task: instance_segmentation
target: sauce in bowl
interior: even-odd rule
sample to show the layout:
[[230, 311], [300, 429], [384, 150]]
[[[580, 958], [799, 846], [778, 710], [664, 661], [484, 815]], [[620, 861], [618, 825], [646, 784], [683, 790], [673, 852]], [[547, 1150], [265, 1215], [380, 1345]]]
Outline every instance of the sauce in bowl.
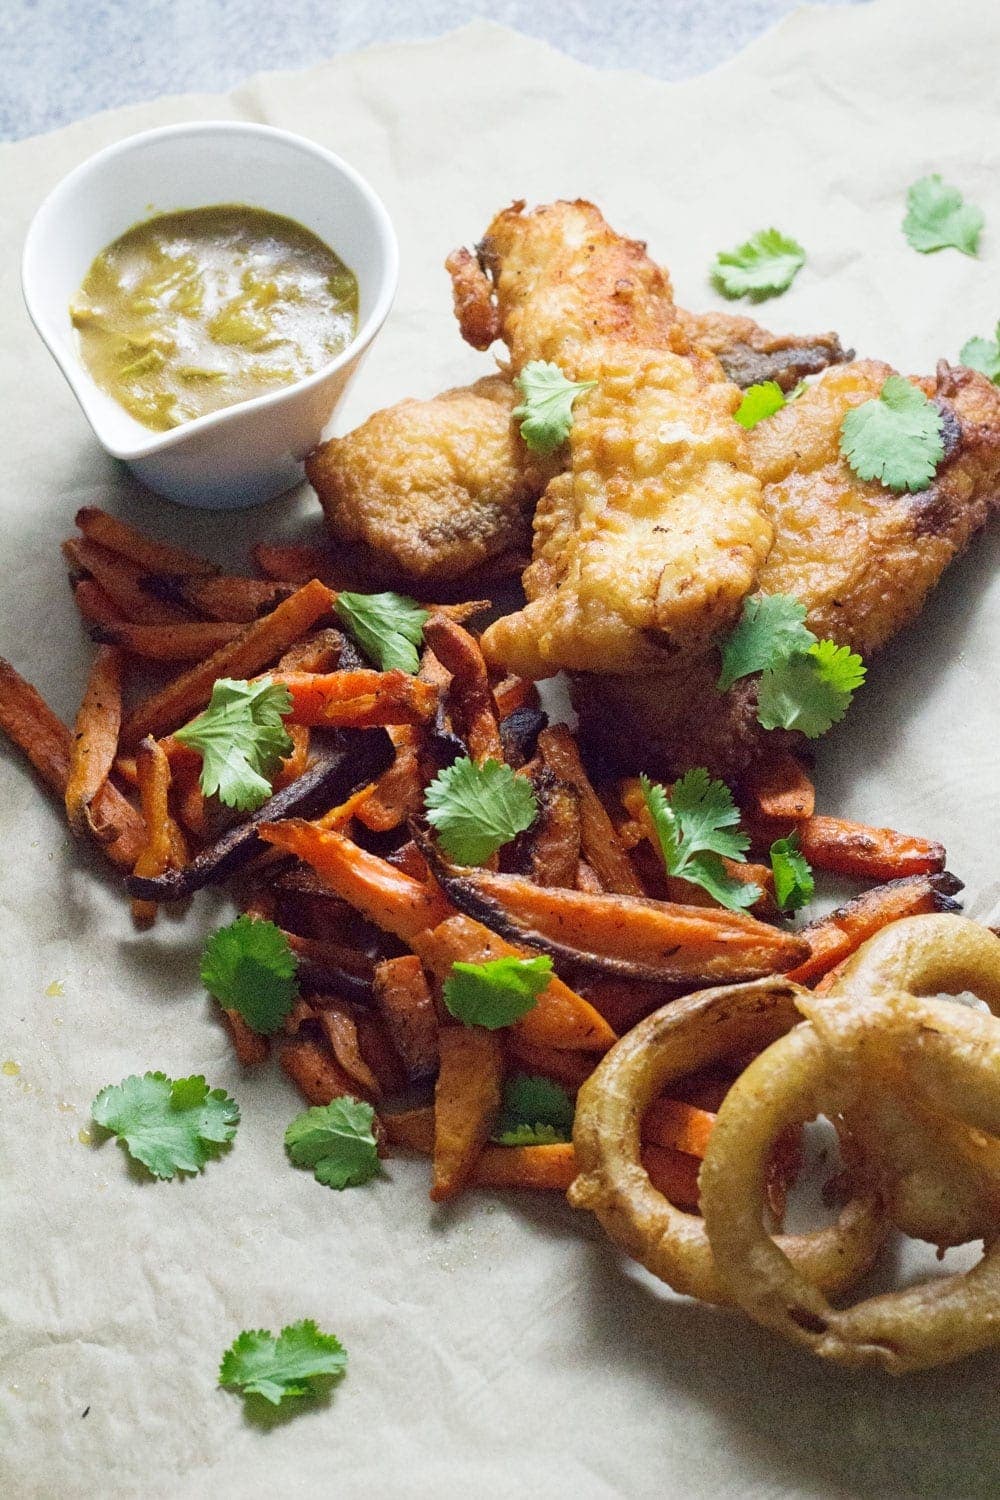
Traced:
[[296, 221], [255, 207], [232, 204], [160, 214], [130, 228], [96, 257], [69, 309], [83, 362], [96, 383], [145, 426], [159, 432], [292, 383], [321, 368], [351, 344], [358, 327], [358, 288], [355, 276], [328, 245]]

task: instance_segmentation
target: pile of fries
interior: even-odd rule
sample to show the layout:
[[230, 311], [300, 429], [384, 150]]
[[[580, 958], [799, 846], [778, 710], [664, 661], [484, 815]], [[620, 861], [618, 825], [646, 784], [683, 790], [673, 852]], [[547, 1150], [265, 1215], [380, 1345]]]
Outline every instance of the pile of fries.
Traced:
[[[241, 1064], [259, 1067], [272, 1051], [311, 1104], [348, 1094], [375, 1106], [379, 1142], [432, 1156], [434, 1200], [450, 1199], [467, 1185], [567, 1189], [577, 1173], [573, 1144], [491, 1145], [505, 1078], [521, 1072], [554, 1080], [573, 1096], [622, 1033], [666, 1003], [700, 988], [779, 976], [822, 991], [861, 944], [898, 918], [952, 909], [960, 883], [944, 870], [944, 849], [929, 841], [816, 814], [814, 790], [804, 767], [787, 754], [776, 758], [743, 791], [743, 821], [758, 854], [794, 830], [811, 865], [869, 885], [854, 901], [796, 930], [780, 923], [766, 864], [727, 864], [728, 874], [757, 883], [763, 894], [750, 914], [723, 909], [696, 886], [665, 874], [636, 782], [602, 779], [599, 767], [585, 767], [569, 729], [548, 722], [531, 682], [490, 675], [471, 625], [485, 601], [430, 605], [419, 674], [373, 670], [335, 620], [338, 558], [322, 547], [257, 546], [258, 577], [225, 575], [208, 561], [151, 539], [99, 509], [86, 508], [76, 518], [80, 534], [63, 544], [76, 603], [98, 649], [74, 730], [67, 729], [9, 663], [0, 662], [0, 726], [65, 805], [70, 827], [125, 873], [136, 922], [149, 924], [162, 903], [185, 900], [203, 885], [227, 883], [241, 911], [277, 923], [297, 956], [301, 997], [274, 1040], [255, 1034], [236, 1011], [222, 1013]], [[217, 679], [266, 674], [290, 692], [292, 752], [281, 765], [271, 798], [254, 814], [232, 815], [199, 787], [200, 757], [173, 734], [206, 707]], [[540, 811], [534, 826], [481, 868], [455, 868], [441, 855], [424, 820], [424, 788], [459, 755], [500, 761], [531, 781]], [[646, 1108], [641, 1121], [642, 1162], [654, 1185], [676, 1205], [697, 1207], [699, 1169], [724, 1094], [756, 1049], [690, 1074]], [[549, 953], [555, 974], [529, 1014], [501, 1032], [457, 1024], [441, 1003], [441, 988], [454, 962]], [[772, 1160], [771, 1197], [780, 1201], [796, 1159], [792, 1148]]]

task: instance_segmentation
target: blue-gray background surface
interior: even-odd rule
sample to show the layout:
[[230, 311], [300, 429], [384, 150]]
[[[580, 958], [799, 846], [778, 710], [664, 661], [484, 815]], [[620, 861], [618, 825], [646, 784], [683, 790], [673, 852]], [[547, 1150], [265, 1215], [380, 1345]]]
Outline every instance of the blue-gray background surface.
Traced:
[[796, 7], [797, 0], [167, 0], [0, 0], [0, 138], [15, 139], [50, 130], [98, 111], [171, 93], [226, 91], [247, 75], [266, 69], [297, 68], [374, 43], [433, 37], [475, 18], [488, 18], [542, 39], [585, 62], [601, 67], [635, 68], [665, 79], [689, 77], [724, 61]]

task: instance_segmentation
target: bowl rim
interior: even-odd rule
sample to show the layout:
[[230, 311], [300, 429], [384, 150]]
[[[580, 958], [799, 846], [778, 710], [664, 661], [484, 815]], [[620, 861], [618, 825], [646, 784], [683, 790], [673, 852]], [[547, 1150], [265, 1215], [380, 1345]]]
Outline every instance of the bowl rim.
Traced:
[[[395, 298], [398, 283], [399, 249], [395, 230], [385, 205], [365, 177], [342, 157], [306, 137], [274, 126], [248, 121], [194, 120], [154, 128], [127, 136], [91, 154], [58, 181], [35, 210], [26, 233], [20, 267], [22, 294], [31, 322], [57, 364], [101, 444], [111, 456], [127, 462], [149, 458], [187, 443], [192, 437], [208, 434], [239, 416], [275, 408], [320, 385], [364, 353], [383, 324]], [[161, 139], [195, 134], [267, 137], [319, 160], [353, 185], [368, 209], [385, 263], [372, 308], [348, 345], [327, 364], [289, 384], [205, 414], [163, 432], [152, 432], [122, 409], [137, 431], [135, 442], [111, 441], [91, 401], [98, 387], [79, 357], [67, 357], [59, 346], [51, 317], [41, 304], [45, 223], [61, 200], [84, 179], [120, 157], [141, 150]]]

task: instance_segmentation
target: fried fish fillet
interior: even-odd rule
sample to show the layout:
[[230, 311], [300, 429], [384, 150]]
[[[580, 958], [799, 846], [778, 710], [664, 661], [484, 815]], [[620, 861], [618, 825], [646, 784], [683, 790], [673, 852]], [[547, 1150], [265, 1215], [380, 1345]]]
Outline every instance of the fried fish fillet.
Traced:
[[[892, 368], [874, 361], [858, 361], [829, 371], [799, 398], [750, 433], [749, 460], [763, 487], [763, 506], [774, 527], [775, 542], [759, 576], [759, 592], [792, 594], [807, 606], [807, 622], [813, 633], [870, 656], [915, 618], [948, 564], [965, 548], [1000, 503], [1000, 390], [976, 371], [941, 363], [935, 377], [913, 381], [937, 404], [944, 421], [945, 456], [928, 490], [897, 494], [876, 483], [859, 480], [839, 453], [840, 428], [847, 410], [877, 396]], [[693, 765], [706, 765], [713, 774], [736, 784], [756, 761], [777, 747], [804, 741], [780, 731], [765, 731], [756, 721], [756, 680], [745, 678], [724, 694], [715, 689], [720, 663], [715, 650], [670, 672], [644, 678], [576, 674], [571, 685], [584, 736], [601, 756], [625, 768], [651, 769], [670, 779]]]
[[804, 377], [817, 374], [832, 365], [842, 363], [853, 358], [853, 351], [844, 349], [837, 334], [829, 332], [808, 337], [793, 335], [776, 335], [749, 318], [722, 312], [692, 313], [681, 310], [679, 316], [693, 343], [716, 355], [729, 379], [742, 388], [766, 381], [775, 381], [783, 391], [789, 391]]
[[323, 506], [329, 528], [340, 542], [362, 543], [386, 563], [388, 573], [423, 581], [451, 579], [506, 555], [515, 567], [529, 556], [533, 505], [560, 464], [527, 451], [510, 416], [516, 398], [510, 382], [497, 374], [427, 401], [410, 400], [376, 413], [352, 433], [324, 444], [306, 461], [306, 472]]
[[772, 529], [762, 511], [759, 482], [747, 471], [744, 434], [731, 417], [741, 398], [715, 358], [694, 347], [679, 320], [668, 277], [639, 244], [615, 233], [591, 203], [559, 202], [526, 213], [521, 203], [496, 216], [478, 250], [491, 281], [498, 327], [509, 351], [512, 374], [532, 360], [552, 361], [572, 380], [595, 383], [576, 401], [567, 472], [550, 482], [536, 512], [533, 562], [525, 576], [526, 608], [491, 625], [482, 640], [491, 660], [525, 676], [545, 677], [565, 667], [640, 673], [705, 644], [734, 619], [772, 543]]

